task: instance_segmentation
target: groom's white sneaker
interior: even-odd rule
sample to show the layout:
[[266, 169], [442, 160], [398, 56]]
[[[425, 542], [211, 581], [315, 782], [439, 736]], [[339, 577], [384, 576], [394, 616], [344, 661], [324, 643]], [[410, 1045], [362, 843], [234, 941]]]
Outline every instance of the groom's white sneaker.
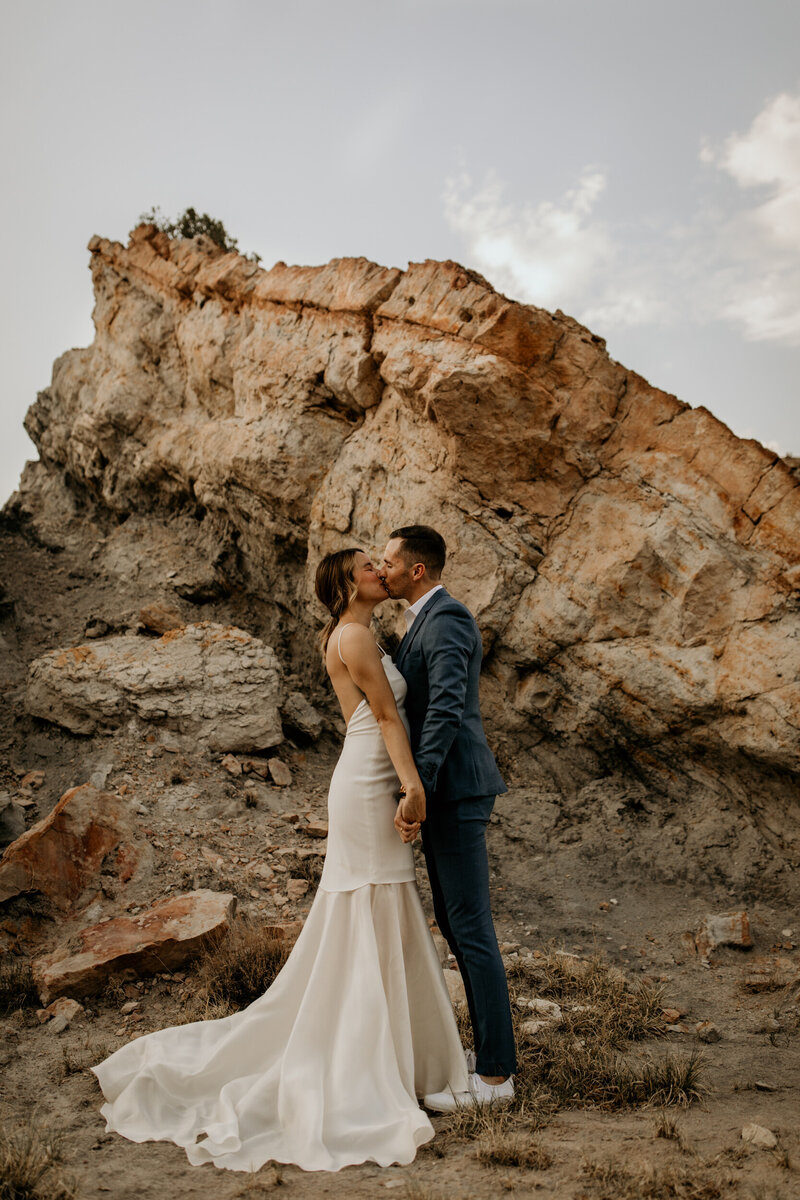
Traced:
[[486, 1083], [475, 1071], [468, 1075], [468, 1091], [454, 1092], [450, 1089], [442, 1092], [425, 1095], [423, 1101], [425, 1107], [438, 1112], [449, 1112], [464, 1108], [469, 1108], [481, 1105], [492, 1105], [508, 1103], [514, 1098], [514, 1084], [511, 1076], [502, 1083], [495, 1085]]

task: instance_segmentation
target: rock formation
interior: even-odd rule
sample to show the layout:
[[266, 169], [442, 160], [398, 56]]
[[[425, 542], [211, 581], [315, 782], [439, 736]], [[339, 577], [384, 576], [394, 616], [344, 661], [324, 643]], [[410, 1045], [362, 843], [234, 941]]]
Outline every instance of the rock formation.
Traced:
[[[484, 712], [502, 762], [520, 761], [563, 781], [585, 782], [622, 763], [669, 795], [715, 791], [756, 812], [775, 838], [792, 839], [787, 806], [796, 787], [800, 738], [800, 482], [788, 464], [756, 442], [737, 438], [705, 408], [690, 408], [608, 357], [603, 341], [569, 317], [508, 301], [481, 278], [452, 262], [412, 264], [405, 272], [345, 258], [316, 269], [277, 265], [268, 271], [201, 238], [174, 241], [142, 224], [126, 246], [94, 236], [89, 244], [96, 300], [94, 344], [63, 353], [25, 420], [42, 460], [28, 465], [6, 512], [31, 519], [43, 539], [95, 536], [111, 570], [115, 526], [168, 528], [183, 549], [171, 569], [177, 594], [194, 605], [236, 587], [260, 597], [276, 616], [266, 632], [289, 670], [311, 673], [319, 616], [310, 581], [321, 553], [347, 544], [380, 551], [392, 527], [415, 520], [437, 525], [451, 550], [445, 582], [473, 610], [485, 635]], [[397, 624], [397, 610], [388, 604], [381, 619], [386, 634]]]

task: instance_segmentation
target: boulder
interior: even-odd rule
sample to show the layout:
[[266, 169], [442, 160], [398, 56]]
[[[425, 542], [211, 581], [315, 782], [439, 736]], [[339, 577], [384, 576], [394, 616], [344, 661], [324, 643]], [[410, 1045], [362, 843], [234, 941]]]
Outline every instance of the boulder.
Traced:
[[126, 799], [99, 790], [90, 783], [68, 789], [49, 813], [9, 845], [0, 860], [0, 903], [22, 893], [42, 893], [62, 912], [80, 908], [91, 901], [99, 892], [101, 872], [115, 876], [119, 883], [126, 883], [152, 861], [152, 851], [136, 825], [132, 803]]
[[132, 717], [167, 727], [217, 751], [255, 751], [278, 745], [283, 739], [279, 709], [282, 696], [282, 672], [272, 648], [239, 628], [208, 622], [202, 622], [171, 630], [155, 641], [131, 635], [113, 636], [84, 645], [49, 652], [30, 664], [25, 701], [28, 712], [78, 733], [87, 734], [118, 726]]
[[34, 980], [44, 1005], [59, 996], [83, 997], [98, 993], [112, 977], [118, 980], [132, 979], [179, 967], [199, 954], [212, 936], [226, 930], [236, 910], [236, 896], [203, 889], [169, 898], [136, 915], [112, 918], [80, 930], [50, 953], [33, 960]]

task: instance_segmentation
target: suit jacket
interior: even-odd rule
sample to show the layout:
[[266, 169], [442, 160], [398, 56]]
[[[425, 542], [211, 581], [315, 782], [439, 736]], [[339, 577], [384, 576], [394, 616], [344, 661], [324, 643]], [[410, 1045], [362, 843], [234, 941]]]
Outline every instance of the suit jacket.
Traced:
[[507, 791], [487, 742], [479, 709], [479, 680], [483, 645], [478, 627], [470, 611], [443, 588], [429, 599], [400, 643], [395, 661], [408, 686], [405, 704], [411, 732], [411, 744], [416, 764], [428, 799], [446, 803], [472, 797], [500, 794]]

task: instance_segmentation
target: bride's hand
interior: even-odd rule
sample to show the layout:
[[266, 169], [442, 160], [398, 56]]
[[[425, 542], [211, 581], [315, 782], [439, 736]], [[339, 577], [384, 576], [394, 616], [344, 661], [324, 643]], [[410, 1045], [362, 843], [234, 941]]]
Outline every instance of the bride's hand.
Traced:
[[404, 842], [411, 842], [419, 835], [421, 823], [425, 818], [426, 812], [426, 800], [424, 791], [421, 786], [412, 784], [407, 787], [402, 785], [400, 791], [400, 798], [394, 822], [395, 826]]

